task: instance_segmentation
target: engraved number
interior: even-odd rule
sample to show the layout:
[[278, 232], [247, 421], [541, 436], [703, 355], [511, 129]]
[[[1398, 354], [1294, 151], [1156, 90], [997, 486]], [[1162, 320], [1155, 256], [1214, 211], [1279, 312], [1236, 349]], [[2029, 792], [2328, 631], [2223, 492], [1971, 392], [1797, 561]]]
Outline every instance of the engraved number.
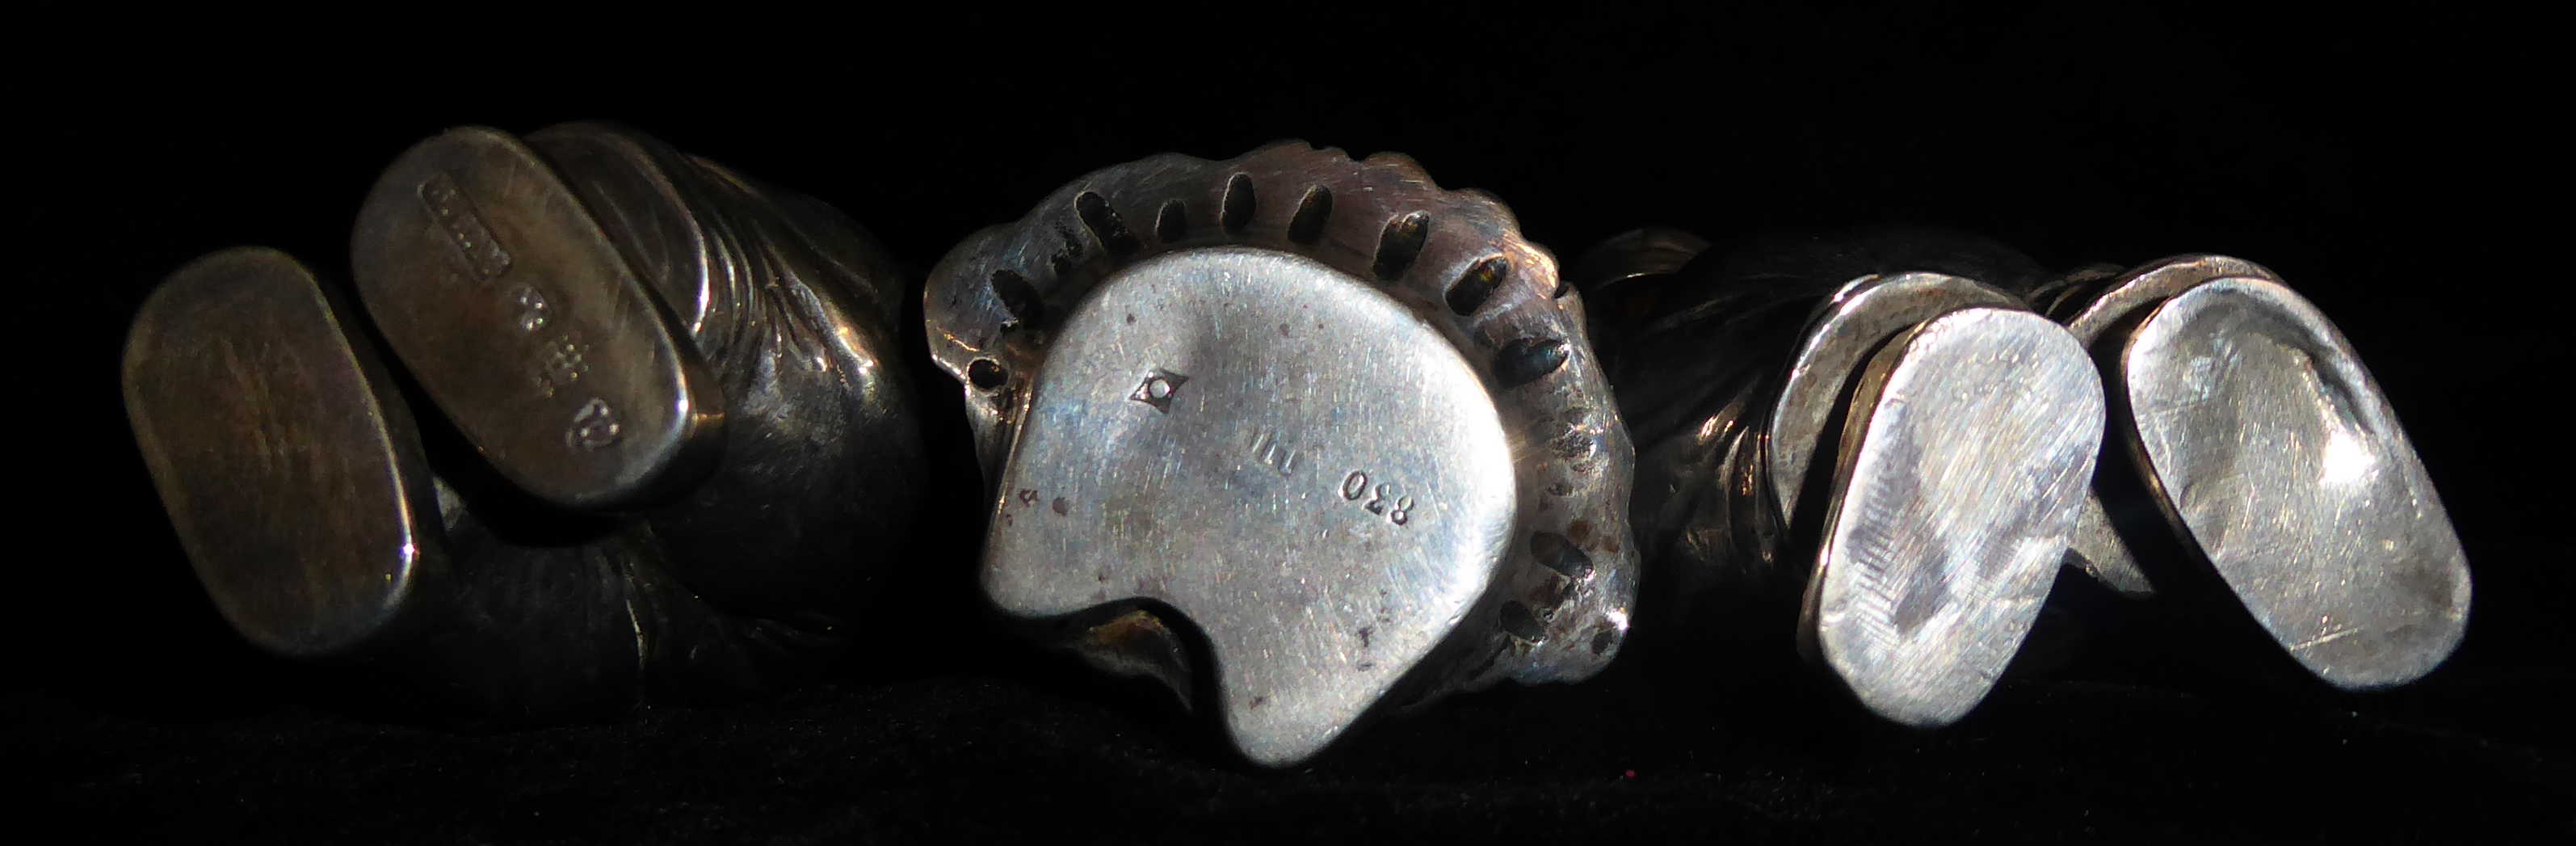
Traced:
[[1399, 527], [1407, 524], [1415, 504], [1410, 497], [1402, 496], [1399, 489], [1391, 483], [1382, 483], [1371, 486], [1369, 477], [1363, 471], [1351, 471], [1341, 483], [1340, 493], [1346, 501], [1358, 502], [1365, 493], [1370, 498], [1361, 505], [1369, 513], [1382, 516]]

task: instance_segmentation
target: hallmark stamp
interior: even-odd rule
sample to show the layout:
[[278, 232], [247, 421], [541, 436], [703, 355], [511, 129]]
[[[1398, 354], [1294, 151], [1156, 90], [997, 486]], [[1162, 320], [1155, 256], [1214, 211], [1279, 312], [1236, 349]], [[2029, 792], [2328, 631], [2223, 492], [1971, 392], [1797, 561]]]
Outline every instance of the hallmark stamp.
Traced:
[[595, 451], [614, 443], [621, 435], [621, 427], [612, 408], [603, 399], [593, 398], [576, 411], [565, 438], [568, 445], [587, 451]]
[[426, 209], [448, 235], [457, 260], [478, 282], [488, 282], [506, 270], [511, 262], [510, 257], [468, 199], [464, 197], [456, 180], [447, 173], [439, 173], [420, 183], [416, 190]]
[[531, 286], [521, 285], [512, 291], [512, 302], [518, 309], [518, 325], [523, 332], [538, 332], [551, 322], [551, 305], [541, 292]]
[[1293, 474], [1299, 463], [1300, 452], [1279, 438], [1275, 432], [1265, 430], [1258, 433], [1252, 443], [1252, 450], [1255, 461], [1274, 470], [1284, 477]]
[[1128, 398], [1151, 406], [1160, 413], [1168, 414], [1174, 393], [1189, 380], [1188, 376], [1155, 367], [1145, 375], [1136, 389]]
[[558, 337], [546, 343], [539, 353], [537, 384], [544, 396], [551, 397], [581, 379], [588, 371], [584, 346], [568, 338]]
[[1391, 483], [1373, 483], [1366, 472], [1355, 470], [1346, 475], [1338, 490], [1344, 500], [1360, 504], [1367, 512], [1384, 518], [1394, 525], [1401, 526], [1408, 524], [1415, 505], [1412, 498], [1401, 495], [1401, 489]]

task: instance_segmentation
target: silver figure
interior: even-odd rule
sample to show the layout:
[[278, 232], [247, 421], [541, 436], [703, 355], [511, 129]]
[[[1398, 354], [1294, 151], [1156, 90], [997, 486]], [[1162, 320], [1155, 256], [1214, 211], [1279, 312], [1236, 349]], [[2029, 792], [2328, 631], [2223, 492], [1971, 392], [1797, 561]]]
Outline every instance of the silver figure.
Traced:
[[[2431, 671], [2455, 649], [2464, 631], [2472, 587], [2461, 544], [2418, 457], [2372, 377], [2334, 325], [2267, 268], [2229, 256], [2184, 255], [2125, 270], [2096, 265], [2036, 285], [2030, 297], [2092, 350], [2113, 393], [2108, 465], [2087, 502], [2075, 549], [2081, 568], [2122, 593], [2147, 596], [2191, 576], [2211, 573], [2298, 665], [2339, 689], [2362, 690], [2405, 684]], [[2186, 568], [2136, 552], [2180, 540]]]
[[1100, 667], [1159, 678], [1185, 697], [1202, 688], [1235, 748], [1254, 763], [1280, 767], [1311, 757], [1365, 715], [1496, 682], [1576, 681], [1593, 675], [1619, 651], [1634, 594], [1636, 553], [1626, 522], [1632, 450], [1586, 339], [1581, 300], [1558, 280], [1553, 257], [1522, 238], [1504, 205], [1477, 191], [1441, 191], [1411, 159], [1387, 153], [1360, 160], [1290, 141], [1223, 162], [1166, 154], [1091, 173], [1049, 196], [1021, 221], [971, 235], [935, 268], [924, 298], [932, 357], [960, 382], [994, 500], [980, 582], [1005, 613], [1061, 626], [1060, 636]]
[[[925, 471], [913, 401], [892, 352], [900, 279], [861, 228], [816, 201], [760, 185], [627, 129], [574, 123], [520, 138], [487, 129], [457, 129], [413, 147], [382, 176], [359, 215], [352, 252], [364, 318], [299, 262], [269, 249], [226, 250], [181, 269], [149, 299], [130, 334], [123, 380], [136, 435], [191, 561], [225, 619], [256, 645], [289, 657], [372, 662], [377, 679], [429, 718], [484, 728], [616, 715], [646, 702], [688, 702], [741, 696], [818, 671], [850, 644], [883, 546], [904, 536]], [[407, 376], [437, 413], [406, 399], [395, 374]], [[371, 322], [400, 370], [379, 362]]]
[[1723, 615], [1819, 662], [1868, 709], [1895, 722], [1928, 727], [1958, 720], [1986, 695], [2029, 632], [2068, 548], [2103, 434], [2104, 394], [2094, 368], [2072, 336], [1985, 279], [2029, 276], [1983, 262], [1982, 244], [1949, 236], [1778, 240], [1715, 252], [1687, 233], [1650, 228], [1614, 238], [1581, 259], [1574, 277], [1593, 298], [1595, 332], [1623, 410], [1641, 443], [1636, 514], [1666, 613]]

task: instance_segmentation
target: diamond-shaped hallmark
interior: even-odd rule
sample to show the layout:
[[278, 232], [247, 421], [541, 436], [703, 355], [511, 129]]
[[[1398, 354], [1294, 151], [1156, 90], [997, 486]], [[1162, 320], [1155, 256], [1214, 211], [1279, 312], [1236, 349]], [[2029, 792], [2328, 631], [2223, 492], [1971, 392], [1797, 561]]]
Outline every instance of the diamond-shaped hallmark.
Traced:
[[1189, 381], [1188, 376], [1160, 368], [1153, 368], [1143, 377], [1135, 390], [1128, 398], [1151, 406], [1159, 413], [1169, 414], [1174, 395], [1180, 386]]

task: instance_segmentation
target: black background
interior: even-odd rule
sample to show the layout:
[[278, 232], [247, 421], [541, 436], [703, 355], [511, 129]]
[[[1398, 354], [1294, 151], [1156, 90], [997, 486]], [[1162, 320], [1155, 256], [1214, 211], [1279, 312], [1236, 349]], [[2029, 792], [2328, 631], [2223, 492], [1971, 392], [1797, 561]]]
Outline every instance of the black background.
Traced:
[[[883, 835], [1163, 840], [1451, 834], [1487, 839], [1883, 840], [1951, 833], [2006, 839], [2481, 840], [2576, 837], [2576, 734], [2571, 732], [2563, 448], [2546, 399], [2561, 386], [2567, 97], [2539, 22], [2466, 13], [2257, 17], [2171, 11], [1948, 15], [1592, 12], [1585, 22], [1420, 17], [1302, 8], [1204, 26], [966, 14], [926, 22], [754, 15], [590, 21], [545, 34], [470, 8], [316, 33], [306, 21], [150, 21], [175, 47], [124, 38], [141, 21], [40, 19], [17, 34], [8, 229], [20, 312], [12, 408], [22, 499], [6, 583], [8, 801], [23, 819], [59, 819], [121, 836], [447, 842], [837, 839]], [[325, 671], [265, 660], [227, 632], [189, 574], [123, 424], [115, 371], [125, 324], [154, 281], [195, 255], [234, 244], [267, 243], [344, 274], [348, 224], [377, 171], [414, 141], [463, 123], [524, 132], [583, 117], [614, 119], [851, 212], [918, 276], [966, 232], [1015, 219], [1053, 188], [1089, 170], [1167, 150], [1224, 159], [1276, 138], [1414, 155], [1444, 186], [1492, 190], [1561, 258], [1636, 224], [1679, 224], [1712, 237], [1782, 227], [1921, 222], [1986, 233], [2056, 266], [2217, 251], [2267, 263], [2340, 323], [2407, 424], [2469, 551], [2477, 592], [2467, 640], [2450, 664], [2413, 688], [2364, 697], [2250, 682], [2135, 644], [2105, 643], [2067, 666], [2012, 677], [1966, 723], [1934, 733], [1878, 727], [1798, 678], [1693, 679], [1687, 661], [1626, 661], [1593, 684], [1462, 696], [1415, 718], [1369, 725], [1312, 766], [1275, 774], [1225, 764], [1169, 704], [1085, 677], [988, 633], [964, 581], [981, 520], [952, 383], [921, 371], [945, 479], [919, 537], [883, 563], [920, 574], [919, 598], [889, 612], [877, 649], [845, 680], [751, 706], [650, 712], [624, 723], [470, 737], [379, 719]]]

